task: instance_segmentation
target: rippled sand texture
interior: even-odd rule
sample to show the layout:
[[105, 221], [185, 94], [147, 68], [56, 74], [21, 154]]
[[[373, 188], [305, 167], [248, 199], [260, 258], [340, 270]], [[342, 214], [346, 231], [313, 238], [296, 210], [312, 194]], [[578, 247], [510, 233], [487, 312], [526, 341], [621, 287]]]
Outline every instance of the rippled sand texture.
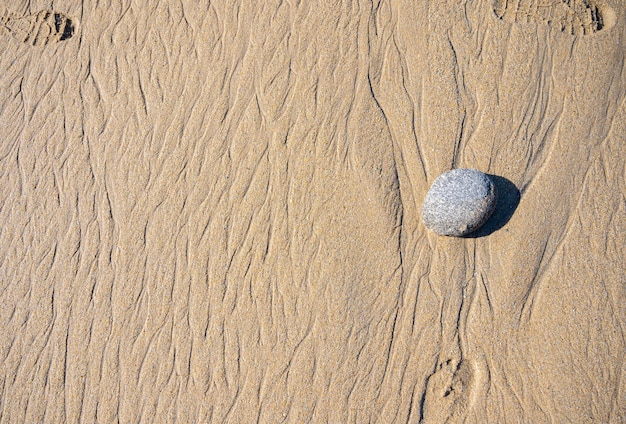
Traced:
[[[465, 1], [232, 1], [193, 2], [124, 1], [43, 3], [6, 1], [0, 19], [0, 422], [414, 423], [624, 422], [626, 418], [625, 140], [626, 136], [625, 1]], [[505, 178], [518, 188], [522, 198], [508, 223], [474, 238], [441, 238], [426, 230], [419, 217], [424, 194], [437, 176], [454, 167], [468, 167]]]

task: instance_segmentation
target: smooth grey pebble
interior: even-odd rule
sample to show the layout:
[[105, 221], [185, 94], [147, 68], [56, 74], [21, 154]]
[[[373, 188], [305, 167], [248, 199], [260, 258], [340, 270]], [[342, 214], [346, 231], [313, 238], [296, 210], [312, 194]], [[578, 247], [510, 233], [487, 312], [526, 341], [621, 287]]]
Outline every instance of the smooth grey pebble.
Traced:
[[426, 226], [439, 235], [460, 237], [469, 234], [482, 226], [494, 212], [497, 201], [497, 191], [489, 176], [475, 169], [462, 168], [449, 171], [439, 176], [434, 182], [426, 195], [422, 209], [422, 218]]

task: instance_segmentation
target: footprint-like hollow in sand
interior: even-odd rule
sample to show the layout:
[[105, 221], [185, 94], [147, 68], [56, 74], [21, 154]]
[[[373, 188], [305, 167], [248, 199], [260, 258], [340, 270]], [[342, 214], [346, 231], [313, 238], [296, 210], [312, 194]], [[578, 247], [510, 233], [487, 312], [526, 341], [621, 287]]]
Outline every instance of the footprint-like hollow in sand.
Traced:
[[505, 22], [514, 23], [538, 23], [545, 24], [572, 35], [589, 35], [613, 27], [616, 22], [615, 12], [605, 3], [601, 1], [585, 0], [519, 0], [515, 1], [503, 0], [494, 0], [493, 7], [496, 16]]
[[423, 409], [422, 414], [422, 422], [461, 422], [473, 406], [474, 393], [476, 389], [476, 365], [469, 361], [449, 359], [439, 364], [434, 373], [428, 378], [426, 391], [422, 400]]
[[50, 44], [66, 40], [72, 37], [76, 30], [76, 21], [62, 13], [51, 10], [43, 10], [33, 14], [24, 16], [16, 16], [9, 13], [2, 20], [2, 24], [7, 31], [16, 39], [20, 41], [34, 46]]

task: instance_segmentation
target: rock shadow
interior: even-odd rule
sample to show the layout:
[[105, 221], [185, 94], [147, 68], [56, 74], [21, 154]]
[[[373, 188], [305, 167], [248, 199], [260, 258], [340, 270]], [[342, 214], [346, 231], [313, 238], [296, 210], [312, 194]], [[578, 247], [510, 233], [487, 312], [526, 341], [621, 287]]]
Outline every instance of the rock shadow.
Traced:
[[498, 198], [495, 210], [489, 219], [479, 228], [475, 231], [463, 237], [466, 238], [478, 238], [487, 236], [500, 229], [509, 221], [519, 204], [521, 197], [520, 190], [509, 180], [500, 176], [488, 174], [496, 187]]

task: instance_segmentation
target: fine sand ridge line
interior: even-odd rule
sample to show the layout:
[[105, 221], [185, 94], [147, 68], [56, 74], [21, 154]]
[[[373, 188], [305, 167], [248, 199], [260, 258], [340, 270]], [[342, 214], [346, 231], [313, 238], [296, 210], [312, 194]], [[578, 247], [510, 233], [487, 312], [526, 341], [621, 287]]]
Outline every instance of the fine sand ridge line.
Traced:
[[66, 40], [72, 37], [76, 29], [76, 25], [75, 20], [62, 13], [52, 10], [44, 10], [31, 14], [23, 16], [16, 15], [5, 9], [0, 12], [0, 21], [3, 27], [17, 40], [34, 46], [46, 45], [55, 43]]
[[506, 22], [513, 23], [523, 22], [528, 23], [542, 23], [558, 29], [563, 32], [573, 35], [586, 35], [610, 28], [615, 25], [615, 12], [607, 5], [588, 0], [518, 0], [514, 1], [504, 0], [495, 0], [493, 5], [496, 16]]

